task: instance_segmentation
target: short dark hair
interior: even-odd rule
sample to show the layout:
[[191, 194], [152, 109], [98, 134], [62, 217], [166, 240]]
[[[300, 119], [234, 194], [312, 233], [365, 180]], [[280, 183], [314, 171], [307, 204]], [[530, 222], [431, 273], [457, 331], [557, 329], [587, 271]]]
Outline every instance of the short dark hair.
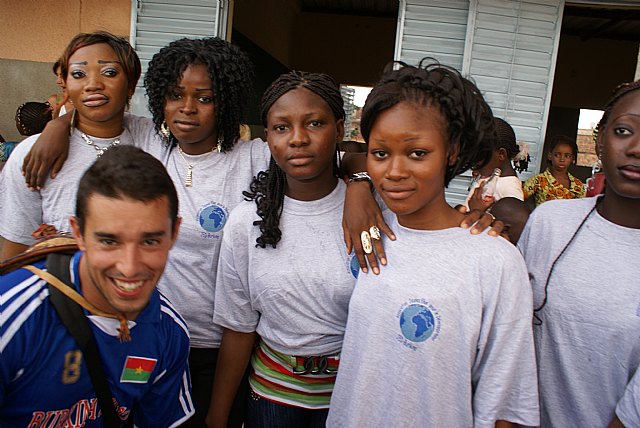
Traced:
[[57, 76], [58, 74], [58, 69], [62, 70], [62, 59], [60, 58], [58, 58], [54, 63], [52, 67], [53, 74]]
[[125, 38], [117, 36], [105, 31], [99, 31], [92, 33], [78, 33], [68, 44], [59, 60], [61, 68], [61, 73], [64, 80], [68, 79], [67, 78], [70, 57], [78, 50], [84, 47], [103, 43], [109, 45], [114, 51], [120, 62], [127, 77], [129, 90], [134, 90], [141, 74], [141, 64], [138, 56], [133, 48]]
[[116, 199], [129, 198], [137, 201], [148, 202], [156, 200], [166, 196], [169, 202], [169, 212], [172, 222], [172, 229], [175, 228], [178, 212], [178, 196], [173, 182], [162, 163], [151, 155], [138, 148], [131, 146], [117, 146], [111, 148], [100, 157], [96, 161], [82, 176], [77, 194], [75, 215], [82, 233], [84, 229], [84, 222], [87, 212], [87, 201], [94, 194]]
[[[234, 45], [217, 37], [193, 39], [184, 38], [172, 42], [154, 55], [150, 62], [144, 80], [148, 100], [148, 104], [157, 132], [165, 120], [164, 115], [165, 98], [177, 85], [187, 67], [191, 65], [204, 65], [207, 69], [213, 85], [215, 116], [218, 138], [222, 140], [221, 149], [224, 152], [232, 150], [240, 135], [239, 125], [245, 121], [247, 105], [254, 95], [253, 86], [253, 66], [247, 55]], [[170, 144], [175, 144], [174, 138], [170, 135]]]
[[[371, 130], [378, 116], [383, 112], [402, 102], [409, 102], [425, 106], [433, 105], [440, 111], [445, 121], [449, 147], [459, 146], [459, 154], [455, 164], [447, 167], [444, 179], [445, 186], [458, 174], [474, 166], [487, 164], [493, 152], [496, 139], [494, 118], [490, 107], [475, 84], [470, 80], [462, 76], [457, 70], [440, 64], [432, 58], [425, 58], [416, 66], [410, 66], [402, 62], [395, 62], [386, 67], [385, 73], [369, 94], [363, 108], [361, 120], [361, 133], [368, 144]], [[400, 65], [400, 69], [393, 69], [394, 64]]]

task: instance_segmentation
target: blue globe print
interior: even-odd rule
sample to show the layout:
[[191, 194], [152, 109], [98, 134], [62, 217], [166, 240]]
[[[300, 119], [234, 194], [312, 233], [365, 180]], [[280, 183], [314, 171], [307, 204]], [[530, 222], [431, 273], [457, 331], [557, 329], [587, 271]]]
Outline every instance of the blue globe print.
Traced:
[[360, 267], [356, 256], [354, 253], [351, 257], [350, 264], [350, 270], [353, 276], [353, 277], [357, 279], [360, 271]]
[[418, 304], [413, 304], [406, 307], [402, 312], [400, 316], [400, 326], [403, 336], [407, 339], [413, 342], [424, 342], [433, 334], [435, 322], [433, 314], [426, 306]]
[[199, 214], [199, 222], [203, 229], [209, 232], [217, 232], [221, 230], [224, 226], [227, 220], [227, 214], [225, 210], [220, 205], [212, 204], [202, 209]]

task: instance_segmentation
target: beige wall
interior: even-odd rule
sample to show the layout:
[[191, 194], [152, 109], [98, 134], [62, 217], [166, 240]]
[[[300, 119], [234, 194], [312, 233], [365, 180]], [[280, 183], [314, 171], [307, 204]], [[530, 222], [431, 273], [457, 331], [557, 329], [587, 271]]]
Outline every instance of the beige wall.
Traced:
[[0, 91], [0, 133], [8, 140], [18, 140], [22, 139], [15, 127], [14, 118], [17, 107], [25, 101], [45, 101], [50, 94], [57, 92], [57, 88], [51, 67], [70, 39], [79, 32], [89, 32], [99, 30], [106, 30], [119, 35], [128, 37], [130, 32], [131, 0], [0, 0], [3, 22], [0, 28], [0, 73], [3, 79]]

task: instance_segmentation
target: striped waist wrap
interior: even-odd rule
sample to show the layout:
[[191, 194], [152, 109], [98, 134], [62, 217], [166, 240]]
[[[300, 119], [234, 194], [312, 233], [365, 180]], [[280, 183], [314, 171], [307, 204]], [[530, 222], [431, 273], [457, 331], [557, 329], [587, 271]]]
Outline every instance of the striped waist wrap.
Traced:
[[339, 363], [339, 354], [308, 357], [292, 356], [277, 352], [269, 347], [261, 340], [259, 345], [255, 350], [251, 358], [252, 371], [249, 377], [250, 386], [255, 393], [266, 399], [282, 404], [309, 409], [324, 409], [328, 408], [336, 377]]

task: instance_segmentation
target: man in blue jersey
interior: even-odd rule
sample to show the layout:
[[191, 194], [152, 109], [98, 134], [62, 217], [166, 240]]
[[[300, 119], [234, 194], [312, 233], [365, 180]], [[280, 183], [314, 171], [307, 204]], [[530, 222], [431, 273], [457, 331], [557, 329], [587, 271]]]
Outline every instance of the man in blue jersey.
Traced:
[[[124, 425], [132, 421], [139, 427], [174, 427], [188, 419], [194, 413], [187, 365], [189, 337], [183, 320], [155, 287], [164, 269], [169, 251], [176, 239], [179, 225], [177, 194], [171, 180], [162, 164], [150, 155], [130, 146], [112, 147], [85, 173], [80, 182], [76, 204], [76, 215], [70, 219], [73, 233], [80, 250], [69, 260], [70, 283], [85, 300], [83, 306], [100, 355], [119, 421]], [[24, 268], [18, 268], [0, 277], [0, 427], [103, 427], [105, 423], [82, 353], [53, 307], [47, 282]], [[37, 268], [46, 270], [45, 259], [32, 263]]]

